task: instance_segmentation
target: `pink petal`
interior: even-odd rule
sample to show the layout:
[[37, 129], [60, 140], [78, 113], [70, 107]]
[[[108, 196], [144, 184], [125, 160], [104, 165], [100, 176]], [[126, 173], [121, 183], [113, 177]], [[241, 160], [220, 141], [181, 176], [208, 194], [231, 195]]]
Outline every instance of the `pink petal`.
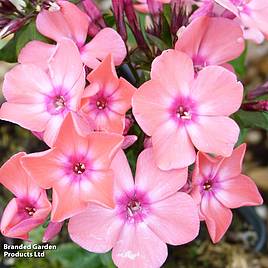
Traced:
[[44, 70], [47, 70], [49, 60], [52, 55], [53, 54], [56, 47], [57, 46], [49, 44], [39, 41], [35, 40], [26, 44], [22, 49], [18, 57], [18, 62], [21, 63], [26, 64], [31, 63], [35, 65]]
[[111, 28], [105, 28], [100, 31], [93, 39], [82, 48], [81, 55], [83, 61], [86, 65], [92, 69], [95, 69], [99, 64], [105, 58], [110, 54], [112, 55], [115, 63], [115, 65], [120, 65], [123, 61], [126, 56], [126, 47], [124, 42], [121, 37], [116, 31]]
[[215, 193], [216, 198], [225, 206], [229, 208], [237, 208], [243, 206], [252, 206], [261, 205], [263, 202], [262, 198], [255, 184], [248, 176], [242, 175], [238, 175], [238, 176], [225, 180], [216, 185], [219, 187]]
[[135, 135], [126, 135], [123, 142], [122, 147], [122, 149], [126, 149], [133, 145], [137, 140], [139, 138]]
[[189, 96], [189, 83], [193, 80], [194, 76], [194, 72], [193, 63], [191, 59], [187, 54], [174, 50], [169, 49], [165, 51], [159, 56], [155, 58], [152, 64], [151, 77], [154, 80], [159, 80], [164, 85], [166, 89], [172, 97], [185, 96]]
[[217, 173], [217, 180], [222, 181], [224, 181], [236, 176], [237, 176], [241, 173], [242, 169], [243, 159], [245, 154], [246, 148], [246, 144], [241, 144], [240, 146], [234, 149], [231, 156], [227, 158], [223, 158], [219, 169]]
[[153, 149], [149, 148], [141, 152], [138, 158], [137, 163], [135, 180], [135, 184], [138, 190], [148, 193], [150, 200], [156, 201], [164, 199], [178, 191], [185, 184], [187, 180], [187, 176], [188, 170], [187, 168], [175, 170], [165, 171], [160, 170], [156, 165], [154, 160]]
[[27, 104], [13, 103], [5, 102], [1, 107], [0, 114], [0, 118], [3, 120], [9, 121], [18, 124], [23, 127], [30, 130], [40, 132], [44, 130], [47, 122], [48, 121], [50, 117], [49, 113], [45, 112], [44, 109], [44, 105], [40, 104]]
[[89, 203], [85, 211], [71, 218], [68, 225], [68, 231], [70, 236], [73, 241], [85, 249], [92, 252], [101, 253], [108, 252], [114, 245], [119, 236], [120, 231], [122, 227], [123, 223], [116, 215], [115, 211], [111, 209], [105, 208], [99, 205], [93, 203]]
[[69, 178], [65, 177], [59, 177], [57, 183], [53, 188], [51, 220], [52, 221], [57, 222], [61, 222], [77, 214], [82, 212], [86, 207], [87, 203], [81, 200], [80, 196], [80, 192], [79, 183], [75, 182], [71, 182]]
[[82, 81], [86, 78], [80, 75], [84, 72], [83, 64], [81, 60], [79, 51], [77, 47], [73, 41], [65, 38], [59, 40], [56, 48], [54, 53], [49, 61], [49, 70], [51, 78], [52, 79], [54, 88], [61, 88], [67, 91], [71, 91], [70, 93], [71, 97], [73, 95], [77, 96], [76, 103], [81, 96], [84, 89], [85, 83], [79, 82], [80, 88], [75, 88], [75, 92], [72, 92], [74, 86], [80, 78]]
[[204, 196], [201, 203], [201, 211], [205, 218], [206, 224], [211, 238], [213, 242], [214, 243], [215, 243], [219, 242], [227, 230], [231, 223], [232, 219], [232, 213], [230, 209], [223, 206], [217, 199], [212, 196]]
[[80, 10], [77, 6], [67, 1], [59, 1], [60, 6], [60, 10], [54, 12], [43, 10], [38, 14], [36, 23], [38, 31], [44, 35], [58, 42], [63, 37], [69, 38], [73, 40], [77, 45], [83, 45], [86, 39], [88, 26], [89, 24], [89, 20], [86, 14]]
[[30, 154], [22, 158], [22, 162], [27, 171], [32, 177], [35, 182], [41, 187], [45, 189], [51, 188], [55, 181], [64, 176], [65, 173], [63, 167], [62, 169], [64, 159], [62, 154], [60, 154], [55, 148], [43, 152], [35, 153]]
[[164, 242], [173, 245], [179, 245], [187, 243], [195, 239], [198, 234], [199, 230], [199, 219], [197, 207], [190, 196], [184, 193], [180, 192], [174, 194], [167, 198], [155, 203], [151, 204], [151, 214], [146, 220], [151, 230]]
[[50, 222], [48, 226], [45, 231], [42, 241], [44, 243], [46, 243], [50, 241], [56, 237], [61, 230], [64, 223], [64, 221], [62, 222]]
[[227, 117], [217, 116], [198, 116], [196, 118], [196, 122], [187, 125], [187, 130], [192, 141], [196, 148], [201, 151], [227, 157], [231, 155], [234, 146], [238, 139], [239, 133], [239, 128], [237, 124], [231, 119]]
[[115, 183], [115, 194], [121, 195], [122, 192], [129, 192], [133, 190], [134, 186], [134, 182], [131, 170], [127, 159], [123, 151], [124, 150], [119, 150], [117, 154], [115, 156], [112, 162], [111, 167], [114, 173]]
[[233, 2], [229, 0], [215, 0], [215, 2], [216, 2], [220, 5], [234, 13], [234, 14], [238, 16], [239, 13], [237, 7], [236, 8], [235, 4], [231, 3]]
[[8, 102], [18, 103], [25, 104], [39, 104], [43, 103], [44, 98], [44, 94], [50, 93], [53, 88], [49, 77], [43, 70], [36, 66], [31, 64], [19, 64], [12, 69], [7, 73], [6, 73], [3, 85], [3, 93]]
[[222, 67], [215, 66], [211, 66], [205, 68], [199, 72], [197, 77], [192, 86], [192, 97], [198, 104], [197, 113], [200, 115], [210, 115], [208, 116], [223, 115], [228, 116], [238, 110], [242, 102], [243, 94], [243, 87], [241, 83], [237, 81], [236, 75]]
[[116, 266], [121, 267], [135, 268], [137, 267], [141, 268], [154, 267], [161, 267], [165, 261], [168, 253], [166, 244], [157, 237], [150, 229], [147, 225], [142, 223], [143, 224], [130, 225], [132, 224], [125, 224], [123, 228], [119, 238], [113, 249], [112, 254], [112, 258]]
[[192, 164], [195, 160], [196, 154], [192, 143], [184, 125], [178, 126], [176, 121], [170, 120], [165, 123], [159, 126], [153, 133], [152, 140], [154, 157], [158, 167], [164, 170], [183, 168]]
[[162, 124], [169, 120], [170, 118], [169, 108], [174, 100], [171, 95], [170, 97], [165, 90], [165, 86], [161, 85], [159, 81], [149, 80], [142, 85], [135, 93], [132, 100], [133, 112], [134, 116], [138, 123], [145, 132], [150, 136], [152, 135], [153, 131], [157, 128]]
[[21, 158], [27, 154], [23, 152], [21, 152], [14, 155], [1, 167], [0, 172], [0, 183], [1, 183], [10, 191], [17, 197], [23, 197], [27, 194], [28, 176], [21, 164]]

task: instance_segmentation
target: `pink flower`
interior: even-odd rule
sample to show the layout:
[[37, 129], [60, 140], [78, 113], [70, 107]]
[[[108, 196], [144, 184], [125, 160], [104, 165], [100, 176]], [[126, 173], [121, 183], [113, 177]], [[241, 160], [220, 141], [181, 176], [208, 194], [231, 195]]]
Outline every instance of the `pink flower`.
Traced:
[[1, 230], [2, 234], [8, 237], [23, 239], [27, 240], [29, 232], [44, 222], [51, 209], [51, 205], [47, 198], [46, 192], [38, 186], [26, 172], [21, 163], [21, 158], [27, 154], [21, 152], [11, 157], [0, 169], [0, 181], [6, 188], [12, 192], [15, 196], [9, 203], [5, 209], [1, 221]]
[[[134, 4], [135, 9], [140, 12], [145, 13], [149, 13], [150, 11], [149, 7], [148, 6], [148, 0], [137, 0], [137, 2], [138, 3]], [[164, 4], [170, 3], [171, 0], [151, 0], [151, 2], [155, 2], [154, 4], [156, 9], [160, 6]]]
[[53, 188], [53, 196], [51, 220], [54, 222], [60, 222], [80, 212], [85, 208], [88, 201], [92, 201], [100, 202], [107, 205], [112, 206], [111, 194], [113, 186], [113, 175], [110, 169], [110, 165], [113, 157], [122, 144], [123, 137], [119, 135], [96, 132], [92, 132], [86, 136], [82, 136], [81, 132], [73, 118], [71, 112], [63, 123], [53, 149], [42, 152], [31, 154], [23, 158], [23, 163], [28, 172], [41, 187], [46, 189]]
[[85, 90], [82, 101], [81, 114], [86, 118], [95, 122], [96, 126], [96, 130], [101, 131], [113, 132], [115, 133], [122, 134], [125, 126], [125, 114], [131, 107], [131, 100], [136, 88], [122, 78], [118, 79], [111, 54], [104, 59], [104, 60], [99, 66], [99, 67], [89, 74], [87, 78], [90, 84]]
[[196, 71], [197, 71], [208, 65], [223, 65], [232, 60], [240, 56], [244, 49], [244, 44], [243, 33], [239, 24], [231, 20], [225, 18], [217, 17], [212, 18], [208, 17], [199, 17], [190, 23], [182, 32], [179, 36], [174, 49], [187, 53], [192, 58]]
[[[124, 43], [119, 34], [111, 28], [105, 28], [98, 33], [91, 41], [85, 44], [87, 36], [90, 18], [75, 5], [67, 1], [57, 1], [60, 6], [60, 11], [50, 11], [44, 10], [38, 14], [36, 24], [38, 31], [45, 36], [57, 42], [59, 42], [63, 37], [72, 39], [76, 44], [80, 52], [82, 60], [87, 66], [93, 69], [99, 65], [100, 61], [104, 59], [108, 54], [112, 53], [116, 65], [120, 65], [125, 57], [126, 55], [126, 48]], [[21, 63], [35, 63], [45, 69], [50, 56], [54, 49], [54, 45], [50, 45], [39, 41], [32, 41], [25, 46], [20, 53], [18, 61]]]
[[152, 142], [155, 159], [159, 168], [166, 170], [184, 167], [194, 163], [196, 155], [194, 147], [204, 152], [214, 153], [224, 156], [230, 156], [239, 134], [239, 126], [231, 119], [228, 116], [238, 110], [242, 100], [243, 90], [242, 84], [238, 82], [235, 75], [224, 68], [217, 66], [211, 66], [205, 67], [200, 71], [195, 79], [194, 69], [192, 60], [187, 54], [174, 50], [166, 50], [152, 62], [151, 79], [143, 84], [133, 96], [133, 113], [138, 123], [147, 135], [152, 136]]
[[167, 257], [167, 247], [165, 243], [173, 245], [180, 245], [191, 241], [197, 236], [199, 229], [199, 220], [196, 206], [191, 198], [187, 194], [180, 192], [176, 192], [185, 184], [187, 177], [187, 169], [174, 170], [166, 172], [161, 170], [155, 165], [151, 149], [147, 149], [138, 156], [135, 184], [133, 180], [132, 174], [125, 155], [121, 152], [117, 154], [112, 163], [112, 168], [115, 175], [115, 183], [114, 192], [115, 208], [107, 208], [98, 204], [90, 203], [85, 211], [71, 218], [69, 222], [68, 229], [72, 240], [87, 250], [99, 253], [107, 252], [113, 248], [112, 255], [113, 260], [118, 268], [129, 267], [160, 267], [164, 262]]
[[232, 219], [232, 214], [231, 209], [237, 208], [243, 206], [253, 206], [262, 204], [263, 201], [254, 182], [247, 176], [241, 174], [242, 167], [242, 163], [246, 148], [246, 144], [243, 144], [235, 149], [230, 157], [217, 157], [213, 158], [206, 154], [201, 152], [198, 153], [197, 160], [194, 171], [192, 181], [192, 185], [193, 189], [191, 194], [195, 200], [199, 207], [201, 218], [205, 220], [211, 238], [214, 243], [218, 242], [222, 237], [231, 223]]
[[255, 42], [260, 43], [264, 40], [264, 38], [268, 39], [268, 22], [267, 18], [268, 14], [268, 0], [216, 0], [214, 1], [226, 8], [238, 17], [245, 30], [245, 38], [254, 40]]
[[52, 146], [57, 135], [60, 126], [66, 115], [70, 111], [77, 111], [79, 107], [81, 98], [85, 84], [85, 77], [83, 65], [77, 48], [71, 39], [62, 39], [58, 43], [53, 55], [49, 62], [49, 72], [47, 73], [40, 68], [32, 64], [19, 64], [6, 74], [3, 86], [3, 93], [7, 101], [2, 106], [0, 112], [1, 119], [16, 123], [32, 131], [39, 132], [44, 132], [43, 137], [45, 142], [50, 146]]

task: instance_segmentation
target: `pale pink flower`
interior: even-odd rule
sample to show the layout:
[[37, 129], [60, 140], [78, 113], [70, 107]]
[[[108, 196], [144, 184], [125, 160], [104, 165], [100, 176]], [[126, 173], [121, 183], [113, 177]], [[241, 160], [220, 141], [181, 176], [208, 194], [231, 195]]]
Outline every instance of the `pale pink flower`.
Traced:
[[69, 222], [68, 228], [71, 239], [82, 247], [90, 251], [100, 253], [107, 252], [113, 248], [112, 255], [113, 260], [117, 267], [121, 268], [128, 267], [159, 267], [163, 264], [167, 257], [167, 248], [166, 243], [173, 245], [180, 245], [191, 241], [197, 236], [199, 229], [199, 221], [197, 209], [189, 195], [181, 192], [176, 192], [185, 184], [187, 177], [187, 168], [169, 171], [161, 171], [155, 164], [151, 148], [142, 152], [138, 158], [135, 180], [134, 182], [130, 168], [126, 158], [122, 151], [117, 154], [114, 159], [111, 166], [114, 172], [115, 178], [114, 192], [113, 197], [115, 201], [115, 208], [107, 208], [98, 204], [90, 203], [84, 212], [71, 218]]
[[65, 118], [53, 148], [43, 152], [35, 153], [25, 156], [22, 160], [26, 169], [33, 178], [41, 187], [46, 189], [53, 188], [53, 195], [51, 220], [54, 222], [60, 222], [80, 212], [85, 208], [88, 201], [100, 202], [107, 205], [112, 206], [113, 202], [111, 196], [113, 185], [113, 174], [109, 167], [115, 154], [120, 147], [123, 140], [121, 135], [96, 132], [90, 132], [90, 134], [83, 136], [71, 113]]
[[240, 56], [245, 47], [244, 43], [243, 32], [239, 24], [232, 20], [220, 17], [200, 17], [191, 22], [179, 35], [174, 49], [187, 53], [192, 58], [196, 71], [200, 70], [204, 67], [210, 65], [221, 65], [226, 66], [226, 63]]
[[60, 126], [66, 115], [70, 111], [77, 111], [80, 105], [81, 98], [85, 84], [85, 75], [83, 65], [77, 48], [71, 39], [62, 39], [58, 43], [53, 55], [49, 62], [49, 72], [47, 73], [39, 67], [32, 64], [19, 64], [6, 74], [3, 85], [3, 93], [7, 101], [2, 106], [0, 112], [1, 119], [16, 123], [32, 131], [39, 132], [43, 132], [43, 140], [50, 146], [52, 146], [57, 135]]
[[196, 155], [194, 146], [199, 150], [224, 156], [230, 156], [239, 134], [239, 126], [231, 119], [228, 116], [238, 110], [241, 104], [243, 93], [243, 87], [234, 74], [222, 67], [218, 66], [209, 66], [202, 69], [195, 79], [195, 74], [192, 60], [187, 54], [174, 50], [166, 50], [152, 62], [151, 79], [143, 84], [135, 93], [133, 97], [133, 113], [138, 123], [147, 135], [152, 137], [152, 142], [155, 159], [159, 168], [166, 170], [184, 167], [194, 163]]
[[[124, 42], [118, 33], [111, 28], [103, 28], [90, 42], [86, 43], [87, 34], [90, 21], [88, 16], [75, 5], [67, 1], [57, 1], [60, 7], [60, 11], [50, 11], [44, 10], [38, 14], [36, 24], [38, 31], [45, 36], [57, 42], [59, 42], [63, 37], [72, 39], [79, 49], [82, 60], [87, 66], [93, 69], [99, 65], [100, 61], [104, 59], [108, 54], [112, 54], [116, 65], [120, 65], [125, 57], [126, 55], [126, 48]], [[21, 63], [33, 63], [42, 67], [42, 68], [46, 68], [47, 63], [51, 54], [56, 46], [38, 41], [32, 41], [25, 46], [20, 53], [18, 61]]]
[[242, 163], [246, 148], [246, 144], [243, 144], [235, 149], [230, 157], [213, 157], [201, 152], [198, 153], [197, 160], [193, 174], [192, 181], [192, 185], [193, 189], [191, 194], [198, 205], [201, 219], [205, 220], [211, 239], [215, 243], [220, 240], [230, 225], [232, 220], [232, 214], [231, 209], [237, 208], [243, 206], [250, 206], [261, 205], [263, 201], [254, 182], [246, 175], [241, 174], [242, 167]]
[[15, 196], [8, 204], [3, 213], [1, 221], [1, 233], [5, 236], [27, 240], [29, 236], [29, 232], [34, 229], [45, 221], [51, 209], [51, 205], [47, 197], [45, 190], [40, 188], [25, 171], [21, 163], [21, 158], [27, 154], [21, 152], [11, 157], [0, 169], [0, 181], [6, 188], [12, 192]]
[[225, 8], [230, 11], [238, 17], [244, 29], [246, 39], [251, 39], [260, 44], [264, 39], [264, 38], [268, 39], [268, 19], [267, 21], [268, 13], [268, 0], [214, 0], [219, 4]]
[[91, 83], [85, 90], [82, 99], [82, 106], [80, 110], [81, 114], [86, 118], [95, 122], [97, 131], [104, 131], [122, 134], [125, 127], [125, 114], [131, 107], [131, 99], [136, 89], [128, 82], [122, 78], [118, 78], [116, 72], [111, 54], [104, 59], [104, 60], [97, 68], [88, 75], [87, 80]]

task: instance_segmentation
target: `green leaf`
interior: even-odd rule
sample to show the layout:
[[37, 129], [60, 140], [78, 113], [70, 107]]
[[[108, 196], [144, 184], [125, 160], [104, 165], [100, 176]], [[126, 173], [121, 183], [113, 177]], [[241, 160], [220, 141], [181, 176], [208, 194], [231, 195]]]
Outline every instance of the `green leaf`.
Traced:
[[154, 45], [162, 51], [168, 49], [169, 47], [164, 41], [157, 37], [151, 34], [147, 33], [147, 37], [152, 44]]
[[242, 54], [236, 59], [230, 62], [230, 63], [234, 68], [236, 73], [241, 77], [243, 77], [246, 73], [246, 68], [245, 63], [247, 52], [247, 47], [246, 47]]
[[162, 14], [163, 29], [161, 34], [161, 38], [168, 47], [171, 48], [172, 46], [172, 36], [170, 30], [170, 26], [168, 21], [166, 17]]
[[29, 42], [33, 40], [37, 40], [45, 42], [48, 42], [49, 40], [38, 32], [36, 28], [35, 21], [31, 21], [31, 22], [24, 26], [20, 31], [16, 33], [16, 51], [17, 57], [19, 54], [21, 49]]
[[236, 147], [240, 145], [245, 142], [245, 140], [249, 130], [248, 128], [243, 128], [239, 130], [241, 131], [240, 132], [238, 140], [235, 146]]
[[248, 111], [239, 110], [239, 111], [234, 114], [233, 117], [235, 121], [239, 124], [240, 128], [259, 128], [263, 129], [268, 130], [268, 112]]
[[0, 50], [0, 61], [3, 61], [11, 63], [15, 63], [17, 61], [16, 48], [16, 38], [14, 37], [1, 49]]

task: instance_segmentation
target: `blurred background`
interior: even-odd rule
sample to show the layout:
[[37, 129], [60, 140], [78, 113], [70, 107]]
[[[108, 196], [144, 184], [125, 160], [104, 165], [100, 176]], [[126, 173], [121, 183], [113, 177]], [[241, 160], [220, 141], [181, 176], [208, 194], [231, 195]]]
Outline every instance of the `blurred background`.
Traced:
[[[197, 268], [268, 268], [268, 250], [267, 243], [268, 221], [268, 140], [266, 130], [254, 129], [244, 133], [248, 148], [245, 159], [244, 166], [244, 173], [251, 177], [256, 183], [264, 199], [264, 205], [254, 209], [246, 209], [234, 210], [234, 216], [233, 223], [221, 242], [214, 246], [210, 241], [205, 227], [202, 226], [198, 239], [187, 245], [179, 247], [169, 247], [169, 256], [164, 267]], [[65, 225], [60, 235], [50, 243], [57, 246], [57, 250], [51, 251], [46, 251], [46, 258], [3, 258], [3, 254], [0, 254], [0, 267], [32, 268], [68, 268], [74, 267], [81, 268], [85, 267], [89, 268], [114, 267], [109, 254], [98, 255], [89, 253], [72, 243], [68, 236]], [[16, 152], [25, 151], [28, 153], [43, 150], [47, 148], [43, 143], [36, 138], [28, 131], [14, 124], [2, 121], [0, 121], [0, 163], [3, 163]], [[251, 44], [248, 45], [245, 73], [239, 77], [247, 90], [253, 89], [268, 80], [268, 42], [258, 46]], [[12, 196], [0, 186], [0, 214]], [[41, 243], [45, 226], [42, 226], [31, 233], [31, 240], [35, 243]], [[0, 61], [0, 89], [2, 89], [2, 84], [5, 73], [15, 64], [10, 64]], [[23, 241], [6, 238], [0, 235], [0, 250], [3, 251], [3, 243], [15, 244], [19, 244]], [[0, 103], [4, 102], [1, 90], [0, 91]], [[0, 49], [6, 41], [0, 39]], [[103, 5], [107, 5], [106, 1], [101, 1]]]

